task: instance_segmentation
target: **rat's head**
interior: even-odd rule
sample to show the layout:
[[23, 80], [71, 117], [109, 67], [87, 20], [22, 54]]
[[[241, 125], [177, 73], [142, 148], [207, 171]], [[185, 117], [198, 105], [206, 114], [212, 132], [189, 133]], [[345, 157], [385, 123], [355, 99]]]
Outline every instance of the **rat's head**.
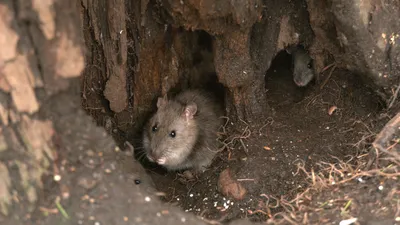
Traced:
[[185, 105], [175, 101], [169, 101], [165, 98], [159, 98], [157, 104], [157, 111], [153, 117], [149, 121], [144, 131], [143, 143], [148, 159], [161, 165], [173, 167], [183, 162], [191, 152], [191, 151], [197, 140], [198, 131], [196, 121], [194, 118], [197, 111], [197, 105], [194, 103], [189, 103]]
[[298, 86], [303, 87], [307, 85], [314, 77], [315, 76], [314, 71], [313, 60], [309, 55], [307, 51], [302, 47], [298, 47], [289, 51], [288, 52], [293, 55], [292, 56], [293, 60], [293, 80], [296, 84]]

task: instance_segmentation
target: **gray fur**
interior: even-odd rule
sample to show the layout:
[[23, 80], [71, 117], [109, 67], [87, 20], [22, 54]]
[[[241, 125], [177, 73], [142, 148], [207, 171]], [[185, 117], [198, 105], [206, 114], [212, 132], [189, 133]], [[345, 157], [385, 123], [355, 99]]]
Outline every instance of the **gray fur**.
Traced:
[[303, 87], [307, 85], [314, 79], [315, 75], [313, 63], [312, 59], [306, 50], [302, 47], [290, 47], [287, 51], [288, 53], [292, 55], [293, 62], [293, 80], [296, 84], [298, 86]]
[[[217, 133], [222, 121], [221, 120], [222, 112], [220, 108], [205, 92], [198, 90], [188, 90], [181, 93], [171, 100], [164, 98], [159, 98], [157, 111], [148, 122], [144, 129], [143, 143], [147, 156], [151, 162], [156, 160], [164, 157], [165, 163], [161, 165], [165, 167], [169, 170], [176, 170], [194, 168], [199, 171], [203, 171], [206, 167], [210, 165], [217, 151]], [[171, 131], [175, 131], [176, 136], [174, 138], [170, 136]], [[152, 127], [157, 123], [157, 131], [153, 132]]]

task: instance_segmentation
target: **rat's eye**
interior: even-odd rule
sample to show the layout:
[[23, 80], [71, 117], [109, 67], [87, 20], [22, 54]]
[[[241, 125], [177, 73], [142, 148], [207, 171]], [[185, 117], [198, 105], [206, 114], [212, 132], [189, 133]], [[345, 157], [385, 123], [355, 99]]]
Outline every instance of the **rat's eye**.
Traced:
[[170, 137], [174, 138], [176, 136], [176, 132], [174, 131], [175, 130], [171, 131], [169, 135], [170, 135]]
[[152, 128], [152, 131], [155, 132], [156, 132], [158, 128], [156, 123]]
[[307, 66], [310, 70], [312, 66], [312, 62], [309, 62], [307, 65]]

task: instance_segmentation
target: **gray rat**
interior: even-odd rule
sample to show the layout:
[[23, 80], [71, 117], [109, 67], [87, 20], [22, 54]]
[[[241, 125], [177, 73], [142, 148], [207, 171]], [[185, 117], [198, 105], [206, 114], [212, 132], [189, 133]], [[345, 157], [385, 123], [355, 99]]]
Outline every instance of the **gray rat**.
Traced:
[[292, 46], [286, 49], [287, 53], [291, 54], [292, 56], [293, 79], [297, 86], [302, 87], [306, 86], [309, 82], [313, 80], [315, 76], [313, 63], [313, 59], [310, 56], [307, 51], [303, 46], [299, 45], [300, 46]]
[[165, 97], [159, 97], [157, 103], [157, 111], [145, 125], [143, 137], [143, 144], [147, 158], [151, 161], [163, 166], [169, 170], [194, 169], [195, 171], [202, 172], [210, 165], [217, 151], [217, 133], [222, 123], [221, 119], [222, 111], [218, 104], [206, 92], [197, 89], [193, 90], [187, 90], [182, 92], [172, 99]]

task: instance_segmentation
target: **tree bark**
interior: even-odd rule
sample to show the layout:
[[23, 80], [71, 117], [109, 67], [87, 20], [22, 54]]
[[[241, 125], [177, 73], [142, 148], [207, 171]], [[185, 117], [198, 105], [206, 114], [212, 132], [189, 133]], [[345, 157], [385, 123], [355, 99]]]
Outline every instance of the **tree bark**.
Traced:
[[44, 101], [53, 95], [68, 88], [70, 78], [79, 76], [84, 66], [83, 47], [77, 7], [73, 2], [36, 1], [32, 2], [22, 1], [0, 1], [0, 30], [2, 37], [0, 41], [1, 50], [0, 55], [0, 166], [0, 222], [5, 215], [21, 221], [35, 209], [38, 198], [38, 191], [43, 187], [42, 176], [54, 172], [52, 166], [57, 154], [52, 139], [54, 132], [52, 118], [39, 119], [38, 114]]
[[[108, 129], [127, 132], [132, 137], [139, 132], [148, 115], [154, 107], [154, 99], [174, 89], [180, 90], [185, 88], [206, 86], [210, 83], [201, 80], [215, 80], [216, 84], [224, 87], [227, 116], [250, 121], [264, 117], [270, 113], [264, 88], [264, 77], [274, 55], [288, 45], [296, 43], [310, 44], [313, 37], [311, 28], [308, 24], [308, 15], [305, 2], [261, 1], [257, 0], [233, 2], [229, 1], [221, 1], [215, 4], [210, 1], [203, 4], [193, 1], [184, 2], [166, 1], [137, 1], [126, 3], [118, 1], [110, 2], [86, 1], [82, 4], [84, 8], [84, 22], [87, 28], [85, 38], [90, 54], [86, 56], [92, 59], [84, 73], [84, 108], [102, 124], [115, 124]], [[202, 67], [196, 65], [196, 55], [202, 55]], [[102, 108], [107, 108], [109, 114], [101, 113]], [[281, 25], [282, 18], [288, 23]], [[103, 90], [96, 93], [90, 89]], [[203, 56], [207, 51], [209, 58]], [[114, 21], [109, 22], [104, 17]]]

